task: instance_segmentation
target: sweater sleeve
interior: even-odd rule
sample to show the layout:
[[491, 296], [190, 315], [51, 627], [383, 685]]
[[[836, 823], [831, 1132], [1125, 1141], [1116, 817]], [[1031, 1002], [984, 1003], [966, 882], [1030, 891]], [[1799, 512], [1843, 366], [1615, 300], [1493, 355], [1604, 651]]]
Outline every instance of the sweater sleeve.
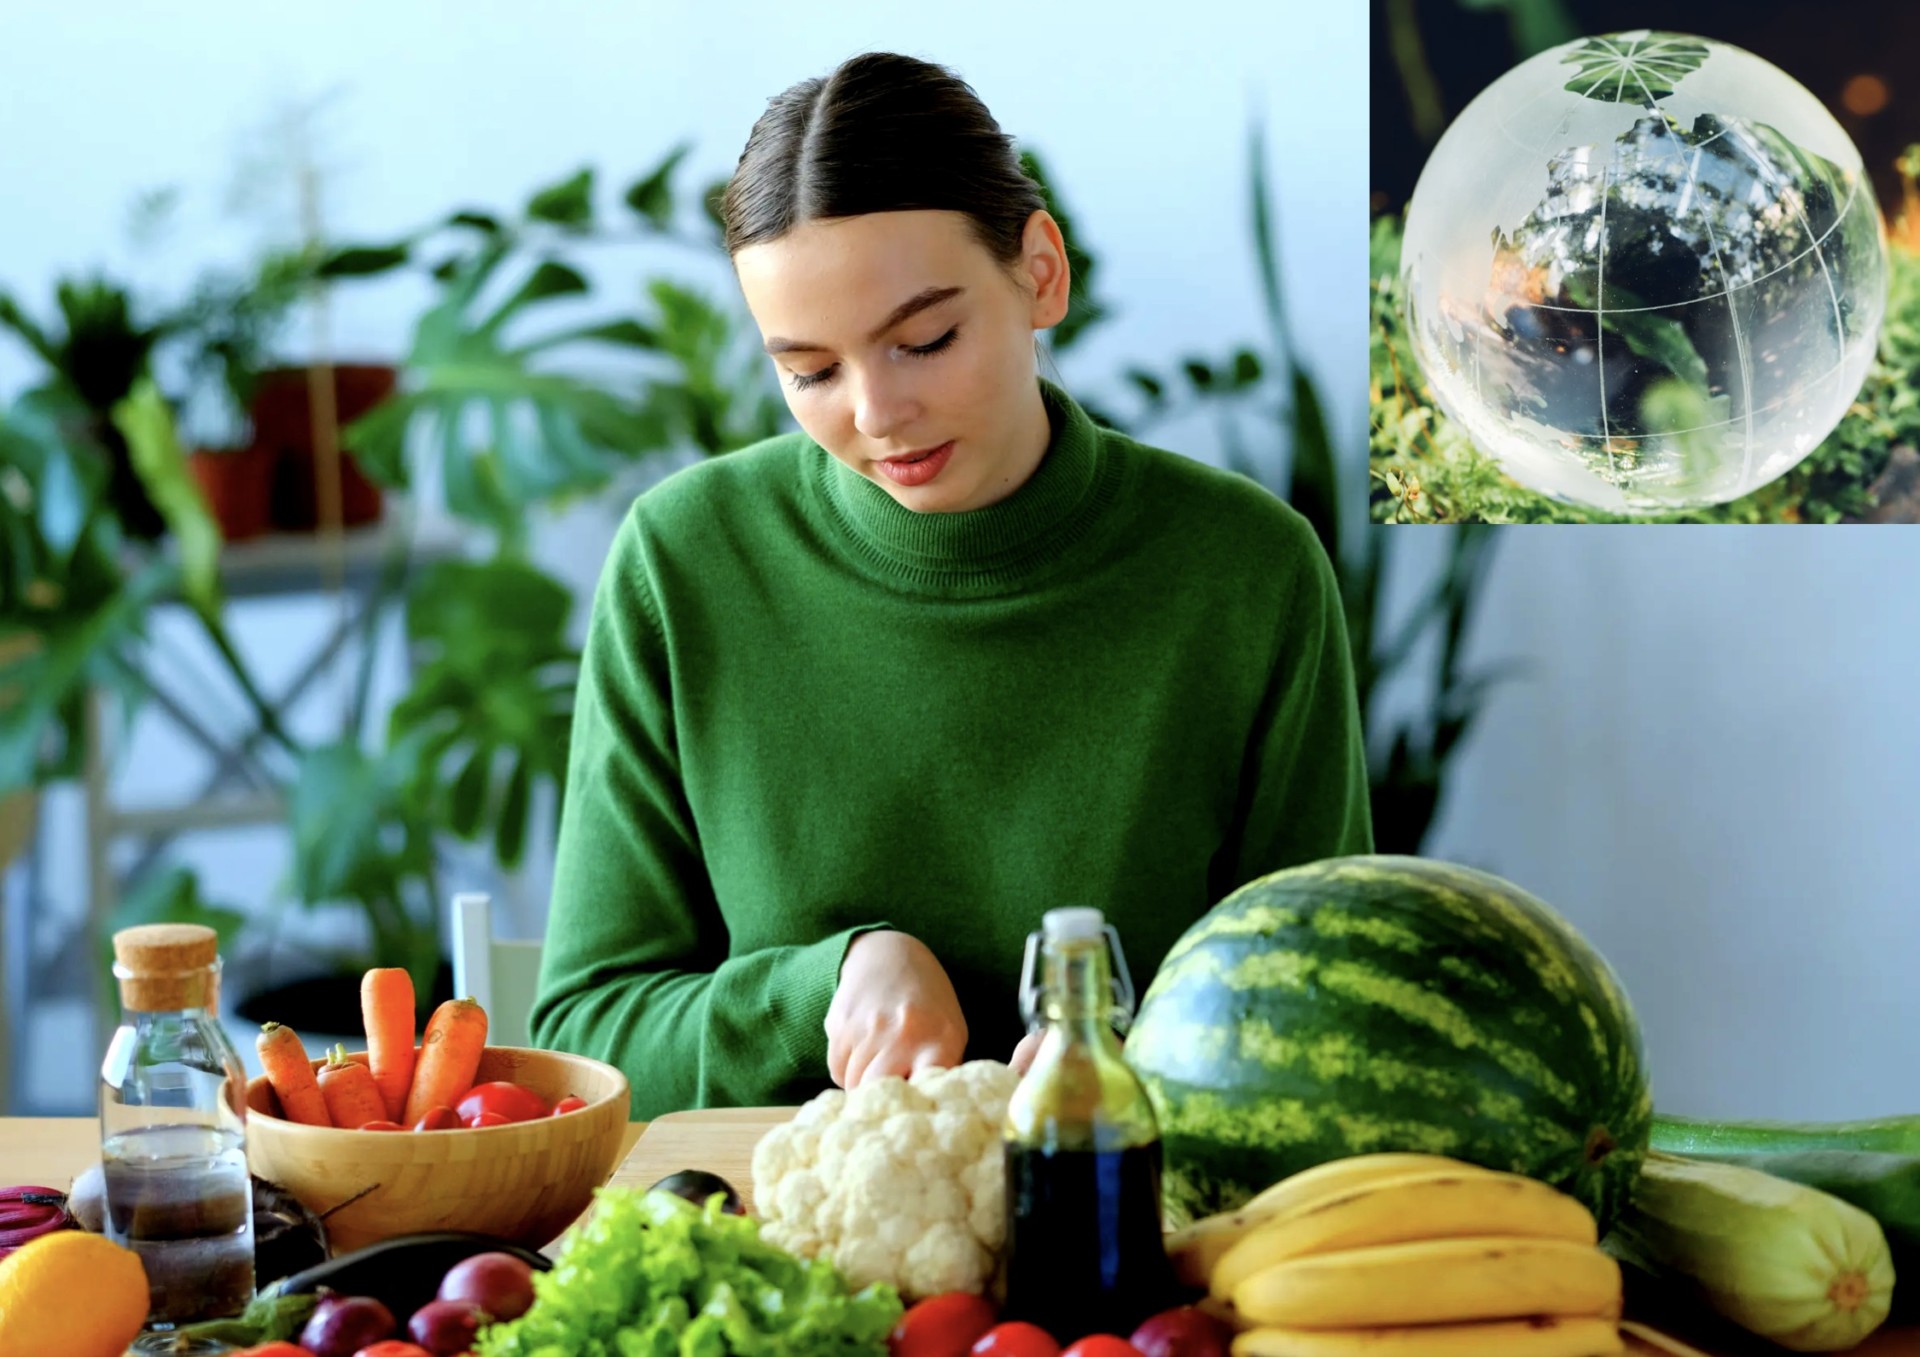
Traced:
[[728, 934], [702, 857], [697, 826], [684, 791], [675, 732], [671, 652], [651, 587], [643, 522], [636, 508], [622, 524], [596, 589], [578, 684], [552, 894], [531, 1028], [536, 1045], [605, 1060], [628, 1074], [634, 1118], [699, 1107], [800, 1102], [826, 1081], [825, 1016], [852, 938], [886, 923], [847, 929], [812, 943], [729, 957]]
[[1265, 873], [1329, 857], [1373, 852], [1367, 761], [1344, 610], [1332, 563], [1304, 519], [1293, 516], [1300, 563], [1277, 659], [1246, 753], [1233, 832], [1216, 858], [1210, 898], [1216, 900]]

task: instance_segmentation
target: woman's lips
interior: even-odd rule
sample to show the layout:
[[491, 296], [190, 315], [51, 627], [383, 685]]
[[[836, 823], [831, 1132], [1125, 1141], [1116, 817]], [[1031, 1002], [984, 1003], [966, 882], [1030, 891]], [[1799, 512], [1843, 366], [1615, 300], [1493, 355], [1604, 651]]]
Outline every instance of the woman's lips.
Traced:
[[937, 476], [951, 457], [955, 441], [949, 440], [926, 454], [910, 459], [890, 459], [877, 462], [877, 466], [888, 478], [903, 486], [917, 486], [925, 484]]

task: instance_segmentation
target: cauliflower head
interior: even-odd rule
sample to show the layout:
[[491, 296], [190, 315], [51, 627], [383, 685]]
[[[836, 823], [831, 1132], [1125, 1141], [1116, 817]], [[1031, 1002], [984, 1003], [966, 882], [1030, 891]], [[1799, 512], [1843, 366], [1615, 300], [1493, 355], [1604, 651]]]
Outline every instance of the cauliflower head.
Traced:
[[766, 1133], [752, 1158], [753, 1197], [761, 1216], [763, 1238], [801, 1257], [827, 1257], [855, 1288], [877, 1281], [894, 1285], [906, 1302], [949, 1291], [985, 1292], [993, 1276], [1006, 1238], [1001, 1125], [1019, 1076], [1001, 1061], [977, 1060], [952, 1068], [876, 1080], [850, 1092], [829, 1089], [802, 1107], [793, 1120]]

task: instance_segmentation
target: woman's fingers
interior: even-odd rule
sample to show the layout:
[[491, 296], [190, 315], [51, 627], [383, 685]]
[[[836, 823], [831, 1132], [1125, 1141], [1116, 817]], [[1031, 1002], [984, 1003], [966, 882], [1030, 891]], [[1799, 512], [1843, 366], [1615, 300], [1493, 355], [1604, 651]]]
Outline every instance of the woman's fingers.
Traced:
[[954, 1061], [941, 1046], [932, 1044], [922, 1046], [912, 1054], [908, 1072], [909, 1077], [923, 1069], [939, 1069], [951, 1067]]
[[1011, 1056], [1009, 1065], [1016, 1074], [1024, 1074], [1030, 1067], [1040, 1044], [1042, 1033], [1032, 1031], [1020, 1040]]

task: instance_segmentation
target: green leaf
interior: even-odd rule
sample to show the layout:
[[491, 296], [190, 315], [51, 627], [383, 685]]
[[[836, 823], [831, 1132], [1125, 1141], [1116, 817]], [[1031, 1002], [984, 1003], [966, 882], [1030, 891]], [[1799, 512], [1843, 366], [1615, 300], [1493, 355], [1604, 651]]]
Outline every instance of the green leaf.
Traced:
[[1278, 354], [1291, 358], [1293, 348], [1281, 292], [1277, 234], [1268, 183], [1264, 133], [1260, 124], [1255, 123], [1250, 134], [1250, 166], [1252, 225], [1257, 271], [1262, 299]]
[[1338, 470], [1324, 413], [1315, 384], [1302, 368], [1290, 364], [1292, 394], [1291, 411], [1291, 472], [1287, 498], [1313, 527], [1331, 561], [1341, 562], [1338, 484]]
[[1235, 354], [1233, 360], [1232, 382], [1236, 389], [1248, 387], [1256, 384], [1261, 380], [1263, 373], [1262, 365], [1257, 355], [1247, 348], [1241, 348]]
[[411, 256], [410, 243], [402, 243], [385, 246], [350, 246], [334, 250], [321, 261], [316, 270], [316, 276], [323, 279], [373, 276], [390, 271], [407, 263]]
[[524, 357], [576, 342], [594, 342], [607, 343], [643, 350], [658, 350], [661, 338], [652, 329], [636, 319], [626, 318], [556, 332], [509, 351], [516, 357]]
[[150, 378], [142, 378], [128, 398], [114, 407], [112, 420], [127, 442], [133, 466], [155, 507], [159, 510], [178, 547], [184, 596], [203, 616], [211, 618], [218, 615], [221, 604], [218, 569], [223, 540], [179, 444], [171, 410]]
[[725, 176], [710, 182], [701, 195], [701, 203], [703, 214], [715, 232], [716, 240], [723, 239], [725, 222], [723, 206], [725, 194], [729, 181]]
[[655, 229], [664, 231], [671, 227], [673, 211], [671, 181], [673, 173], [692, 148], [691, 142], [684, 142], [671, 149], [659, 165], [647, 175], [629, 187], [624, 196], [626, 205], [641, 216]]
[[520, 864], [527, 836], [532, 780], [532, 771], [525, 757], [516, 759], [507, 782], [498, 815], [495, 840], [496, 857], [502, 866], [511, 870]]
[[1560, 61], [1575, 67], [1578, 73], [1564, 85], [1568, 91], [1602, 102], [1637, 103], [1652, 108], [1672, 94], [1682, 80], [1700, 67], [1710, 54], [1706, 44], [1696, 39], [1665, 32], [1653, 32], [1630, 37], [1618, 34], [1587, 39], [1569, 48]]
[[536, 192], [529, 201], [526, 211], [528, 219], [547, 222], [574, 229], [583, 229], [593, 224], [592, 196], [595, 171], [590, 167], [581, 170], [567, 179]]
[[465, 838], [475, 837], [487, 807], [494, 749], [485, 743], [473, 748], [453, 785], [450, 803], [450, 825], [454, 832]]
[[1183, 360], [1182, 367], [1190, 382], [1197, 391], [1204, 392], [1211, 391], [1215, 384], [1215, 375], [1210, 367], [1201, 360], [1191, 358]]
[[1156, 404], [1165, 402], [1165, 390], [1162, 381], [1151, 373], [1137, 367], [1128, 369], [1125, 373], [1125, 378], [1144, 394], [1148, 400]]
[[453, 213], [447, 219], [447, 225], [475, 230], [492, 237], [502, 236], [505, 229], [501, 221], [493, 215], [480, 210], [468, 209]]
[[557, 297], [582, 295], [589, 291], [589, 285], [583, 275], [569, 265], [550, 259], [541, 261], [521, 285], [480, 327], [478, 335], [491, 338], [517, 313], [534, 302]]

